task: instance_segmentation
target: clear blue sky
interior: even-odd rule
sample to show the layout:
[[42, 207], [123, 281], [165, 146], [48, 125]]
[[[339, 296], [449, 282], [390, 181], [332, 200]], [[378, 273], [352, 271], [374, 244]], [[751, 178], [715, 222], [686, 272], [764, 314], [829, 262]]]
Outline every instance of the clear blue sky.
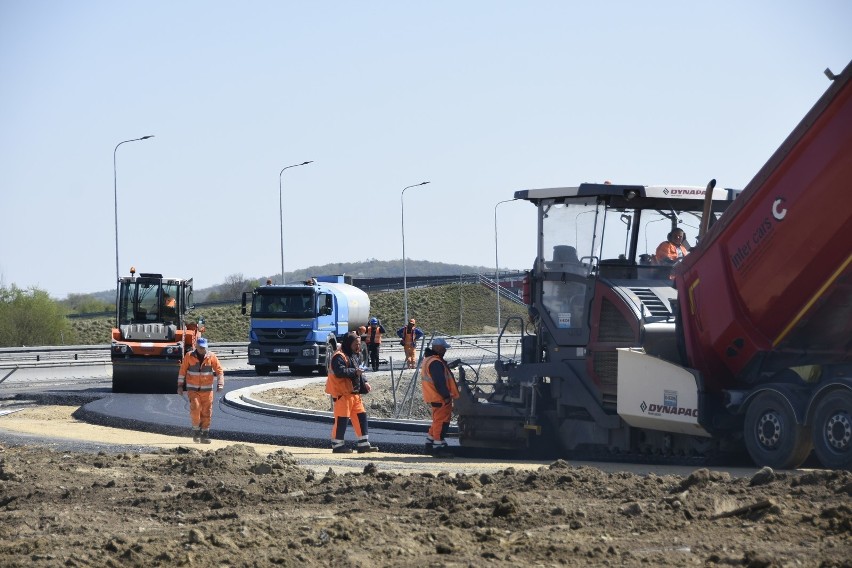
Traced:
[[[219, 283], [231, 274], [257, 277], [280, 272], [278, 191], [280, 169], [309, 159], [315, 163], [283, 173], [285, 271], [330, 262], [401, 259], [401, 189], [426, 179], [432, 184], [405, 191], [405, 252], [407, 258], [494, 267], [494, 205], [520, 189], [609, 180], [618, 183], [704, 185], [713, 177], [724, 187], [743, 187], [829, 85], [822, 69], [841, 70], [852, 58], [852, 3], [847, 0], [682, 2], [456, 1], [294, 2], [148, 1], [144, 2], [0, 0], [0, 283], [39, 287], [57, 298], [115, 287], [113, 150], [120, 141], [152, 134], [156, 138], [122, 145], [117, 152], [119, 255], [122, 275], [134, 264], [138, 270], [194, 278], [199, 289]], [[497, 207], [500, 267], [527, 268], [534, 257], [534, 208], [526, 202], [512, 202]]]

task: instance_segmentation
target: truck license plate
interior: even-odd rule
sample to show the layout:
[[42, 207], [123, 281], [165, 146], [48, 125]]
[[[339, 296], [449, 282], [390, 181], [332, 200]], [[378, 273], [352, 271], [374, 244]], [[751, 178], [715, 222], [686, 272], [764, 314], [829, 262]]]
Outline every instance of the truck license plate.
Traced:
[[280, 348], [273, 348], [273, 353], [289, 353], [290, 351], [290, 349], [286, 347], [282, 347]]

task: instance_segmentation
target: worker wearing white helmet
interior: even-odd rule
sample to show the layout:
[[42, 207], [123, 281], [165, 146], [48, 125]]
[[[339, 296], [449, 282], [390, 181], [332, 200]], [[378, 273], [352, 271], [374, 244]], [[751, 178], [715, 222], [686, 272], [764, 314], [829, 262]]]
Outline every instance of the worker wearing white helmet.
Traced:
[[444, 358], [445, 353], [452, 346], [444, 339], [439, 337], [433, 340], [430, 348], [426, 350], [426, 356], [421, 367], [421, 383], [424, 401], [430, 406], [432, 413], [432, 423], [428, 432], [425, 446], [426, 453], [436, 456], [449, 456], [448, 445], [445, 438], [451, 419], [453, 407], [453, 400], [459, 397], [458, 386], [450, 368]]
[[209, 431], [211, 421], [214, 398], [214, 388], [221, 392], [224, 387], [224, 371], [218, 359], [214, 353], [208, 350], [208, 342], [206, 338], [198, 337], [196, 344], [196, 349], [187, 354], [184, 358], [179, 369], [178, 379], [177, 394], [182, 395], [185, 390], [189, 399], [193, 438], [194, 442], [211, 443]]

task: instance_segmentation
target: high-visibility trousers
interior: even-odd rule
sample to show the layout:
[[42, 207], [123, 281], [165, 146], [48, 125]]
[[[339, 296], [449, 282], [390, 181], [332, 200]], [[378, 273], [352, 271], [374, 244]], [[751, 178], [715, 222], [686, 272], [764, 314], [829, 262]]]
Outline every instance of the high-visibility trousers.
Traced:
[[453, 407], [452, 402], [447, 403], [443, 402], [439, 403], [430, 403], [432, 412], [432, 424], [428, 432], [430, 438], [437, 442], [443, 441], [451, 419]]
[[367, 434], [366, 421], [366, 410], [363, 404], [362, 397], [358, 394], [346, 394], [334, 399], [334, 421], [331, 438], [338, 440], [342, 440], [348, 423], [351, 419], [356, 435], [359, 439]]
[[406, 362], [409, 368], [414, 368], [415, 363], [416, 359], [416, 348], [412, 345], [405, 345], [404, 350], [406, 358]]
[[214, 397], [213, 391], [201, 391], [187, 390], [190, 406], [190, 414], [193, 427], [199, 427], [203, 430], [209, 429], [211, 421]]

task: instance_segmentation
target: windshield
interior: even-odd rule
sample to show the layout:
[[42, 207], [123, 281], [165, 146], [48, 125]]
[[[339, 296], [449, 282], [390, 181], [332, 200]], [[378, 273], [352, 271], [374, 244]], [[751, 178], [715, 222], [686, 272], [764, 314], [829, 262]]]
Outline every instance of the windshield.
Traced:
[[686, 235], [685, 245], [688, 250], [694, 244], [701, 218], [701, 212], [669, 209], [642, 209], [607, 207], [605, 201], [592, 197], [543, 202], [540, 208], [541, 246], [538, 257], [544, 262], [544, 270], [581, 275], [587, 275], [602, 263], [631, 265], [654, 264], [653, 257], [659, 245], [666, 242], [668, 233], [674, 228], [683, 229]]
[[264, 317], [310, 318], [315, 317], [315, 306], [314, 295], [312, 291], [290, 292], [278, 292], [272, 290], [254, 294], [251, 312], [251, 316]]
[[118, 311], [119, 324], [175, 322], [178, 318], [179, 283], [162, 282], [158, 280], [145, 280], [140, 278], [121, 282]]
[[587, 276], [592, 266], [591, 260], [594, 254], [596, 232], [595, 228], [598, 215], [598, 206], [593, 199], [589, 201], [574, 201], [567, 203], [557, 203], [543, 204], [541, 210], [541, 228], [542, 232], [540, 257], [545, 263], [545, 269]]

